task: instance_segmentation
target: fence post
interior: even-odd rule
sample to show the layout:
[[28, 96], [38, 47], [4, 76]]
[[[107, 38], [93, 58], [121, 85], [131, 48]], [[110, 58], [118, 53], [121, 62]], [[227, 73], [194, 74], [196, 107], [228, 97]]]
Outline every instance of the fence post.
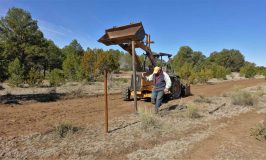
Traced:
[[108, 133], [108, 102], [107, 87], [107, 69], [104, 69], [104, 91], [105, 105], [104, 111], [105, 123], [105, 133]]
[[135, 41], [133, 41], [131, 42], [132, 48], [132, 58], [133, 74], [133, 81], [134, 97], [134, 105], [135, 113], [137, 113], [137, 98], [136, 83], [136, 65], [135, 60], [136, 62], [135, 49]]

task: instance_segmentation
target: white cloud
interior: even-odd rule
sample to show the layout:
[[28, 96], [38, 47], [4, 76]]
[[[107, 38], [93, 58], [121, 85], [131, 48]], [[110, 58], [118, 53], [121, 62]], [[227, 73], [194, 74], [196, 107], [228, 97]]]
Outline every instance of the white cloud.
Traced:
[[75, 39], [79, 40], [78, 41], [82, 46], [85, 50], [88, 47], [92, 47], [96, 45], [97, 45], [96, 41], [92, 36], [87, 33], [85, 33], [85, 34], [75, 30], [74, 32], [72, 29], [71, 29], [61, 25], [54, 24], [50, 22], [42, 20], [38, 20], [38, 25], [40, 29], [44, 34], [46, 38], [53, 40], [55, 43], [61, 47], [62, 47], [68, 44], [71, 40]]
[[65, 36], [72, 33], [72, 31], [71, 30], [60, 25], [56, 25], [52, 23], [46, 21], [40, 20], [38, 20], [38, 24], [42, 32], [43, 31], [45, 34], [50, 35]]

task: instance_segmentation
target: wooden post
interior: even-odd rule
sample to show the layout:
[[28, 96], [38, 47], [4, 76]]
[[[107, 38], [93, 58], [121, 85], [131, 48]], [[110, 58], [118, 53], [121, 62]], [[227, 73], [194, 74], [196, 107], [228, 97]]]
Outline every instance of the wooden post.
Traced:
[[133, 68], [132, 66], [133, 70], [133, 81], [134, 97], [134, 108], [136, 114], [138, 110], [137, 107], [137, 99], [136, 84], [136, 65], [135, 61], [136, 63], [135, 48], [135, 42], [133, 41], [131, 42], [132, 48], [132, 64]]
[[105, 68], [104, 73], [104, 90], [105, 104], [104, 112], [105, 122], [105, 133], [108, 133], [108, 102], [107, 87], [107, 71]]

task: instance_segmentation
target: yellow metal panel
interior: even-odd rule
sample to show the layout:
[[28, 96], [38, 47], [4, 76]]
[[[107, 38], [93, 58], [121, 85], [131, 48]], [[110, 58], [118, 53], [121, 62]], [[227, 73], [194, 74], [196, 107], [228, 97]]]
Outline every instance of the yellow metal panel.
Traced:
[[151, 93], [147, 93], [142, 96], [145, 98], [151, 98]]
[[[141, 91], [137, 91], [137, 96], [143, 95], [142, 94], [142, 92]], [[131, 91], [131, 96], [134, 96], [134, 91]]]
[[141, 81], [141, 87], [142, 85], [141, 90], [152, 91], [153, 89], [153, 82], [151, 81], [147, 81], [143, 79]]

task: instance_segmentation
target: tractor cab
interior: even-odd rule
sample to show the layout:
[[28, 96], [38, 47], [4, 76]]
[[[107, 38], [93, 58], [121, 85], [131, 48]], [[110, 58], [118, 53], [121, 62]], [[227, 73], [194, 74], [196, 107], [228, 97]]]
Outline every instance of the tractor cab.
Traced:
[[[157, 66], [160, 66], [164, 72], [168, 72], [167, 73], [172, 75], [173, 73], [174, 75], [174, 71], [172, 66], [171, 61], [172, 54], [167, 53], [163, 53], [162, 52], [158, 53], [153, 53], [153, 55], [155, 59]], [[143, 65], [144, 71], [148, 73], [152, 73], [153, 69], [152, 65], [148, 63], [150, 62], [148, 60], [147, 62], [147, 57], [149, 57], [145, 54], [144, 53], [145, 58], [144, 56], [144, 61]]]

